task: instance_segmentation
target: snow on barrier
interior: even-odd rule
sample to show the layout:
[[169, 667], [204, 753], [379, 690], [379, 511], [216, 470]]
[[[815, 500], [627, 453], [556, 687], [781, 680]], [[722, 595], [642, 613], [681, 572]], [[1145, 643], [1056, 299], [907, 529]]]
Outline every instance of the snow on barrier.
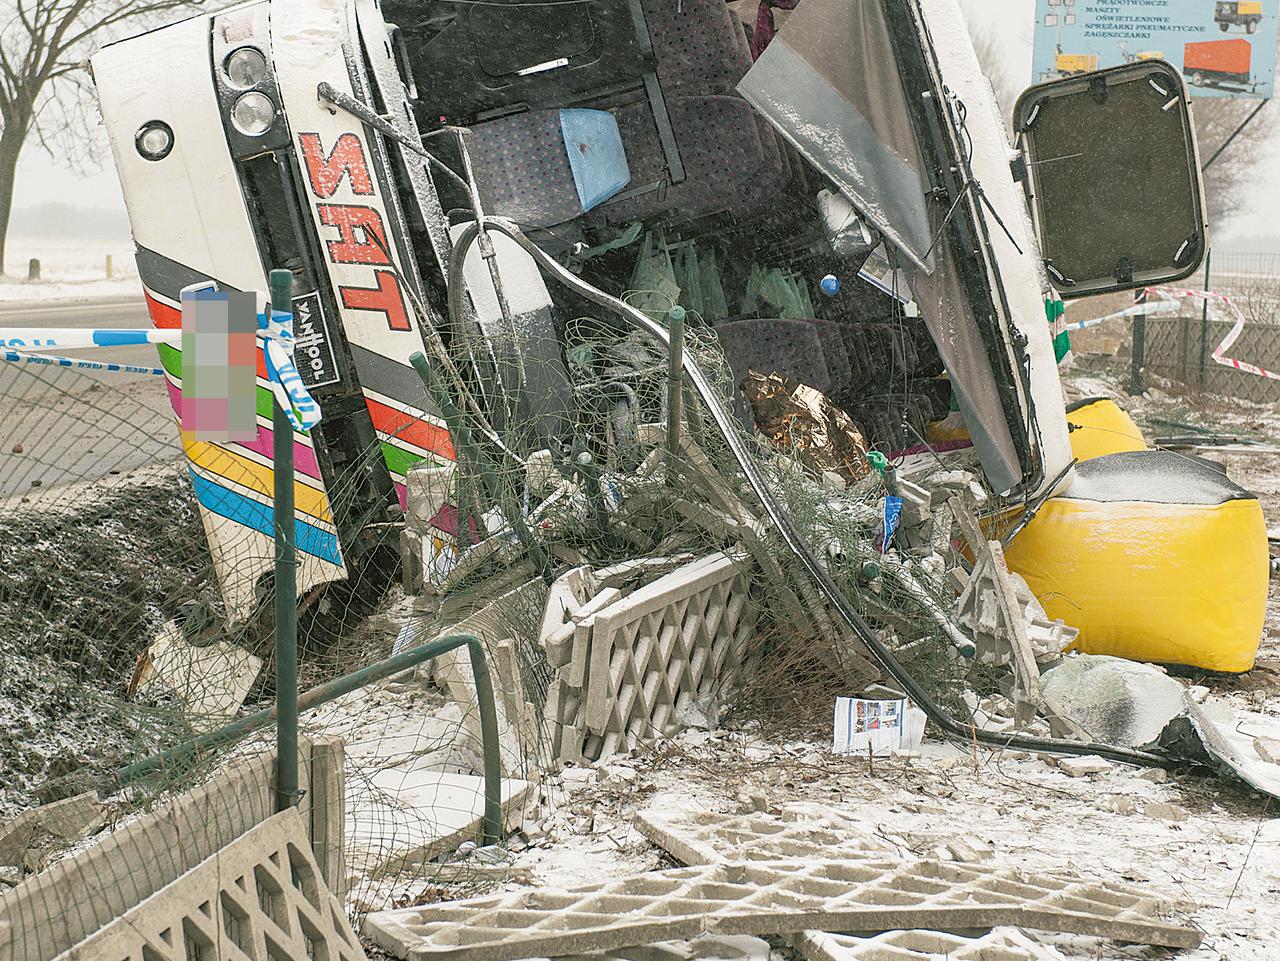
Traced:
[[[201, 786], [171, 800], [38, 873], [0, 897], [0, 956], [10, 961], [44, 961], [61, 955], [164, 889], [272, 817], [276, 806], [272, 785], [276, 759], [272, 751], [236, 761]], [[292, 843], [309, 843], [318, 883], [341, 892], [344, 860], [344, 752], [341, 740], [316, 740], [300, 744], [300, 780], [304, 796], [294, 816], [302, 832]], [[96, 958], [104, 956], [96, 949], [65, 957]]]
[[107, 957], [120, 961], [150, 961], [158, 957], [177, 959], [252, 957], [325, 958], [331, 961], [365, 961], [366, 957], [338, 899], [328, 888], [309, 846], [307, 825], [296, 809], [289, 809], [263, 821], [57, 958], [53, 961], [83, 961]]

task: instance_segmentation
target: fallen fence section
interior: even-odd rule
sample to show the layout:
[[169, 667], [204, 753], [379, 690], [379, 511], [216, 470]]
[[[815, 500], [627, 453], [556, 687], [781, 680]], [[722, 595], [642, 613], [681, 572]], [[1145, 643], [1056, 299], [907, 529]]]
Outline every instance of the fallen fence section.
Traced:
[[[57, 863], [0, 896], [0, 956], [9, 961], [47, 961], [62, 954], [156, 895], [273, 816], [275, 809], [274, 783], [275, 753], [270, 752], [235, 761], [202, 786], [166, 802], [76, 854]], [[292, 815], [299, 825], [301, 841], [312, 847], [317, 883], [341, 893], [344, 873], [344, 752], [341, 740], [304, 740], [300, 746], [299, 780], [303, 799]], [[96, 949], [66, 956], [85, 959], [105, 956]], [[287, 952], [284, 957], [307, 956]], [[184, 957], [178, 947], [173, 956]]]
[[873, 933], [904, 928], [979, 929], [1005, 925], [1096, 936], [1168, 947], [1195, 947], [1202, 940], [1199, 930], [1162, 921], [1158, 903], [1141, 891], [1048, 875], [1033, 875], [1017, 870], [926, 861], [882, 862], [785, 861], [749, 864], [721, 864], [654, 872], [572, 889], [542, 889], [421, 908], [400, 909], [368, 915], [363, 930], [381, 947], [409, 961], [448, 957], [449, 961], [503, 961], [614, 949], [662, 940], [694, 938], [704, 934], [793, 934], [808, 930]]
[[306, 824], [296, 809], [288, 809], [260, 823], [69, 950], [57, 956], [53, 961], [93, 961], [110, 957], [114, 961], [151, 961], [156, 958], [230, 958], [240, 955], [252, 958], [324, 958], [333, 961], [363, 961], [367, 959], [337, 897], [331, 893], [311, 852]]
[[[893, 858], [895, 849], [887, 839], [872, 835], [855, 820], [833, 809], [809, 804], [784, 808], [781, 817], [765, 814], [742, 816], [710, 812], [690, 811], [669, 814], [651, 810], [636, 815], [636, 830], [682, 862], [692, 865], [750, 861], [777, 862], [784, 860], [800, 865], [838, 858], [850, 861], [882, 861]], [[933, 930], [891, 930], [870, 938], [811, 929], [791, 936], [791, 944], [811, 961], [867, 961], [890, 956], [908, 961], [915, 957], [1042, 959], [1057, 959], [1056, 953], [1027, 953], [1023, 947], [1044, 948], [1015, 931], [1009, 934], [1020, 939], [1016, 951], [997, 953], [1003, 942], [972, 942]], [[1019, 881], [1032, 885], [1068, 885], [1083, 900], [1073, 907], [1109, 904], [1155, 920], [1167, 913], [1169, 906], [1160, 899], [1135, 887], [1103, 882], [1091, 882], [1067, 871], [1030, 877], [1019, 875]], [[942, 846], [941, 857], [971, 864], [985, 858], [990, 852], [976, 851], [961, 838], [952, 838]], [[1094, 931], [1075, 931], [1106, 936], [1104, 921]], [[1031, 921], [1021, 921], [1023, 926], [1036, 927]], [[981, 953], [984, 946], [993, 953]]]
[[[562, 625], [544, 625], [543, 643], [555, 674], [547, 692], [546, 713], [555, 753], [561, 760], [598, 760], [616, 752], [631, 750], [684, 727], [681, 711], [701, 704], [726, 702], [756, 668], [760, 653], [753, 641], [758, 606], [749, 594], [751, 563], [745, 558], [716, 553], [682, 566], [625, 596], [618, 588], [600, 586], [595, 575], [583, 568], [572, 570], [551, 586], [563, 613]], [[585, 595], [578, 603], [570, 583]]]

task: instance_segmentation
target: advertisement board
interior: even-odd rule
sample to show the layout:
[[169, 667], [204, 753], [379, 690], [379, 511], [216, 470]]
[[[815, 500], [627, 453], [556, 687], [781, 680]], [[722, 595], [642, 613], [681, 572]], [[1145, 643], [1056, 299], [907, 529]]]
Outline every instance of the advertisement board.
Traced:
[[1181, 71], [1194, 96], [1271, 98], [1274, 87], [1280, 0], [1037, 0], [1033, 74], [1036, 83], [1140, 60], [1163, 58]]

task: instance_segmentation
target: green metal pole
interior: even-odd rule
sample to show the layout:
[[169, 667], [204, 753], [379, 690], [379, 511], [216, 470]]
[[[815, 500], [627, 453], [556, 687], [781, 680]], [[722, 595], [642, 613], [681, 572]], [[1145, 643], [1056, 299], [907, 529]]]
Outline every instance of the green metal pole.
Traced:
[[[294, 439], [291, 422], [277, 399], [273, 404], [274, 517], [275, 553], [276, 713], [277, 735], [276, 807], [280, 812], [298, 804], [298, 689], [297, 666], [297, 603], [294, 488]], [[277, 269], [270, 272], [269, 281], [271, 306], [275, 311], [292, 312], [292, 276], [289, 270]]]
[[[482, 828], [485, 843], [494, 843], [501, 838], [501, 773], [495, 696], [483, 646], [475, 635], [460, 634], [446, 636], [403, 652], [352, 673], [312, 688], [298, 699], [298, 708], [304, 711], [313, 709], [374, 682], [393, 676], [464, 645], [468, 647], [476, 688], [481, 727], [484, 768], [485, 813]], [[216, 731], [203, 735], [163, 752], [133, 763], [115, 772], [116, 786], [122, 786], [245, 736], [278, 720], [277, 707], [271, 707], [234, 721]]]
[[666, 474], [668, 485], [674, 485], [679, 454], [682, 407], [682, 388], [684, 345], [684, 333], [686, 310], [677, 304], [667, 312], [669, 334], [667, 400], [667, 470]]
[[[456, 406], [422, 352], [413, 352], [408, 360], [418, 374], [433, 401], [440, 407], [456, 451], [460, 468], [470, 466], [486, 489], [487, 496], [496, 501], [520, 543], [529, 550], [531, 559], [548, 583], [552, 581], [553, 566], [541, 544], [529, 530], [520, 507], [488, 457], [479, 448]], [[461, 516], [458, 525], [459, 538], [463, 532]], [[467, 542], [461, 541], [458, 549], [464, 549]]]

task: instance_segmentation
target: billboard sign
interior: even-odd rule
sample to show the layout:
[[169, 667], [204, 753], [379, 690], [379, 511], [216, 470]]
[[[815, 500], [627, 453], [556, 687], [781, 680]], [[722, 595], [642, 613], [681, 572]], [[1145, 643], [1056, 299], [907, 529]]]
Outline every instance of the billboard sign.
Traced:
[[1142, 60], [1164, 59], [1182, 72], [1194, 96], [1270, 98], [1274, 88], [1280, 0], [1037, 0], [1033, 69], [1035, 83]]

